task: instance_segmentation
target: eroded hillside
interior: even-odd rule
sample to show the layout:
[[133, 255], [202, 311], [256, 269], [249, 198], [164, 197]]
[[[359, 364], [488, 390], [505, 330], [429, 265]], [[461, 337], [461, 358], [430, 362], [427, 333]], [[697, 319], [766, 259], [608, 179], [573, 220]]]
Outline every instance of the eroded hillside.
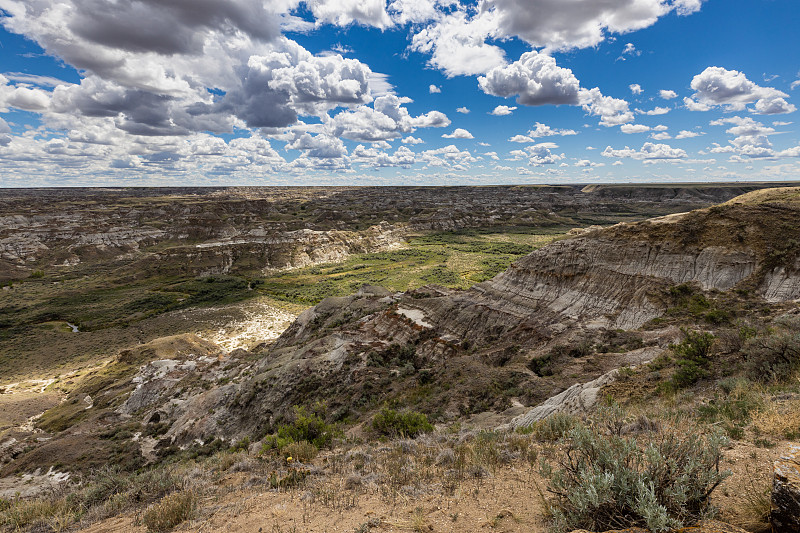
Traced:
[[[787, 439], [787, 429], [767, 417], [785, 418], [800, 409], [791, 385], [780, 385], [774, 393], [758, 383], [786, 383], [797, 367], [774, 359], [775, 346], [800, 334], [800, 187], [751, 192], [717, 206], [651, 219], [577, 231], [525, 255], [495, 277], [464, 289], [431, 284], [403, 292], [365, 284], [354, 295], [329, 297], [301, 313], [276, 341], [230, 351], [189, 333], [157, 339], [120, 351], [110, 363], [46, 384], [66, 397], [32, 424], [5, 431], [0, 446], [3, 475], [35, 471], [87, 471], [111, 457], [129, 470], [216, 453], [226, 448], [281, 451], [290, 442], [281, 431], [300, 420], [315, 420], [347, 430], [347, 447], [373, 435], [376, 418], [394, 410], [423, 414], [440, 428], [524, 429], [551, 415], [593, 414], [604, 397], [651, 416], [668, 409], [721, 427], [742, 446]], [[728, 394], [745, 399], [749, 407], [724, 407]], [[283, 475], [298, 475], [291, 465], [281, 464]], [[385, 478], [375, 479], [376, 490], [383, 491]], [[639, 421], [647, 432], [659, 426]], [[700, 355], [692, 342], [705, 345]], [[468, 439], [469, 446], [486, 446]], [[444, 468], [436, 456], [431, 463]]]

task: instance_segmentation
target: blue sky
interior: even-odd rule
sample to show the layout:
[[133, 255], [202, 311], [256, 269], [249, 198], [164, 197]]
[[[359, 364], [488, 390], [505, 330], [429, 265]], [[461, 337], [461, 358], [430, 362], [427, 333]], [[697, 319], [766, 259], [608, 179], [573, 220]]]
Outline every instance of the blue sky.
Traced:
[[443, 185], [466, 184], [792, 180], [800, 178], [800, 139], [797, 122], [800, 88], [800, 2], [785, 0], [281, 0], [0, 0], [0, 186], [215, 185]]

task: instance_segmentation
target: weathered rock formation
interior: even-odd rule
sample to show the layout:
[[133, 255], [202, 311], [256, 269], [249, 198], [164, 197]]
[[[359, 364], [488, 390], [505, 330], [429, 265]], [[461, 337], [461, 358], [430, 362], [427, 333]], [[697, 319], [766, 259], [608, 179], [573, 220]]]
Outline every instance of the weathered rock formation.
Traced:
[[[576, 383], [557, 395], [553, 396], [522, 414], [512, 419], [508, 424], [497, 427], [501, 430], [523, 428], [530, 427], [536, 422], [558, 413], [576, 415], [591, 413], [598, 404], [600, 397], [600, 391], [607, 385], [615, 381], [619, 374], [619, 369], [614, 369], [591, 381], [584, 383]], [[642, 363], [652, 360], [658, 354], [662, 352], [660, 348], [643, 348], [636, 353]]]
[[[502, 410], [516, 401], [532, 407], [560, 393], [565, 396], [554, 401], [566, 409], [590, 400], [593, 384], [567, 390], [575, 383], [587, 383], [622, 365], [642, 363], [642, 350], [602, 354], [562, 354], [557, 348], [610, 329], [634, 329], [666, 312], [668, 288], [688, 283], [707, 291], [741, 290], [764, 299], [793, 299], [800, 289], [800, 270], [795, 270], [800, 238], [800, 189], [793, 189], [790, 195], [754, 202], [748, 197], [725, 206], [634, 224], [624, 224], [561, 241], [531, 253], [491, 280], [462, 291], [430, 287], [396, 295], [372, 287], [348, 298], [329, 298], [301, 315], [253, 368], [253, 378], [242, 383], [233, 401], [219, 409], [216, 434], [236, 436], [263, 430], [287, 414], [292, 405], [324, 400], [344, 418], [355, 409], [369, 410], [386, 399], [408, 397], [410, 389], [422, 387], [426, 392], [416, 407], [432, 412], [446, 420], [485, 410]], [[675, 338], [673, 334], [648, 333], [651, 357]], [[183, 439], [203, 438], [193, 430], [183, 434]]]
[[670, 289], [690, 284], [695, 290], [740, 292], [756, 300], [793, 300], [800, 294], [800, 226], [800, 188], [752, 194], [721, 206], [670, 217], [590, 231], [537, 250], [491, 280], [462, 291], [430, 286], [400, 294], [370, 286], [349, 297], [329, 298], [303, 313], [272, 346], [223, 356], [196, 340], [181, 340], [193, 348], [181, 356], [145, 355], [141, 346], [134, 360], [155, 360], [107, 388], [125, 399], [112, 402], [103, 391], [90, 391], [95, 404], [113, 405], [109, 423], [144, 422], [157, 441], [142, 442], [142, 450], [220, 438], [230, 441], [271, 431], [291, 413], [293, 406], [326, 402], [332, 419], [361, 419], [388, 401], [397, 400], [446, 422], [488, 411], [518, 415], [521, 407], [538, 409], [531, 418], [561, 409], [567, 412], [587, 407], [604, 381], [619, 366], [641, 364], [675, 341], [675, 327], [628, 333], [638, 342], [601, 353], [567, 347], [589, 346], [617, 329], [632, 330], [668, 311]]
[[770, 520], [774, 533], [794, 533], [800, 531], [800, 445], [793, 445], [786, 454], [774, 463], [774, 469], [772, 495], [772, 510], [770, 514]]

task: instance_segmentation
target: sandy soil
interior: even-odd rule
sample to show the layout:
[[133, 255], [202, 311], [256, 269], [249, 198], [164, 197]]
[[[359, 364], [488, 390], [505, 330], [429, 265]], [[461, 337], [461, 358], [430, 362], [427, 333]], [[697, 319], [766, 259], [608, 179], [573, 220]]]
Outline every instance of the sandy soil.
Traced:
[[283, 309], [271, 304], [271, 300], [259, 298], [251, 301], [218, 308], [195, 309], [177, 312], [188, 320], [201, 315], [205, 323], [195, 332], [199, 336], [217, 344], [229, 352], [239, 348], [250, 349], [262, 343], [275, 341], [295, 319], [299, 313], [299, 306], [292, 306], [291, 310]]

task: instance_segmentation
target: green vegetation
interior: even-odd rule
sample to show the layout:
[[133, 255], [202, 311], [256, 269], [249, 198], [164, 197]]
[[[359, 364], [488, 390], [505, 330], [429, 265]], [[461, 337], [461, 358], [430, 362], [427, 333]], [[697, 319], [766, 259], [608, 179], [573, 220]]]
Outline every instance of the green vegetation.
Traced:
[[728, 323], [732, 320], [732, 309], [727, 308], [728, 302], [720, 301], [703, 293], [698, 286], [686, 282], [669, 288], [667, 292], [671, 306], [667, 311], [667, 315], [679, 318], [689, 318], [715, 325], [720, 325]]
[[312, 445], [317, 449], [330, 447], [335, 436], [339, 435], [340, 431], [330, 424], [326, 423], [320, 412], [324, 409], [317, 409], [317, 412], [310, 412], [304, 407], [296, 406], [294, 410], [294, 420], [287, 424], [280, 425], [275, 433], [264, 438], [261, 454], [272, 452], [283, 453], [286, 448], [295, 443], [306, 442]]
[[717, 394], [705, 403], [697, 407], [697, 417], [701, 422], [720, 425], [731, 438], [740, 439], [745, 435], [745, 427], [752, 421], [752, 415], [765, 408], [765, 402], [763, 392], [746, 378], [738, 377], [721, 379], [717, 384], [722, 394]]
[[426, 415], [422, 413], [410, 411], [403, 412], [385, 407], [373, 417], [371, 425], [373, 431], [378, 435], [395, 438], [400, 437], [413, 438], [423, 433], [427, 433], [433, 431], [434, 427], [430, 424]]
[[555, 413], [539, 421], [538, 421], [528, 428], [521, 429], [520, 432], [525, 433], [531, 433], [539, 440], [547, 442], [555, 442], [559, 440], [569, 433], [579, 422], [578, 417], [563, 413]]
[[[241, 302], [254, 298], [267, 298], [296, 312], [329, 296], [343, 296], [356, 292], [365, 284], [380, 285], [392, 290], [409, 290], [428, 284], [465, 288], [494, 276], [520, 257], [562, 235], [562, 228], [511, 227], [484, 231], [476, 230], [425, 234], [410, 238], [407, 247], [397, 250], [352, 255], [340, 262], [264, 274], [255, 266], [249, 274], [194, 277], [176, 274], [181, 270], [171, 263], [160, 270], [132, 275], [118, 266], [87, 266], [81, 272], [50, 270], [38, 272], [24, 283], [17, 283], [0, 305], [0, 374], [11, 381], [26, 377], [32, 371], [38, 376], [65, 373], [58, 365], [68, 365], [107, 358], [116, 349], [185, 330], [174, 316], [162, 322], [161, 317], [168, 312], [193, 308], [206, 308]], [[53, 350], [52, 326], [60, 324], [57, 349]], [[79, 339], [65, 326], [67, 322], [77, 325], [83, 335]], [[51, 357], [54, 351], [58, 354], [57, 362]]]
[[563, 439], [564, 449], [557, 456], [555, 469], [548, 462], [542, 461], [542, 473], [549, 481], [549, 490], [556, 496], [551, 508], [555, 531], [579, 529], [601, 531], [631, 527], [644, 527], [655, 533], [677, 528], [714, 514], [708, 506], [708, 497], [730, 473], [718, 471], [726, 439], [718, 433], [705, 434], [697, 429], [669, 425], [635, 436], [622, 435], [623, 422], [620, 412], [609, 412], [595, 425], [576, 424]]
[[708, 376], [710, 349], [716, 337], [709, 333], [681, 329], [685, 336], [682, 342], [669, 346], [677, 358], [676, 363], [678, 367], [672, 377], [672, 384], [677, 388], [685, 388]]
[[774, 327], [761, 335], [753, 335], [746, 340], [742, 349], [747, 365], [748, 374], [752, 379], [764, 382], [780, 382], [785, 381], [792, 377], [800, 367], [800, 316], [795, 315], [781, 317], [775, 321]]
[[315, 304], [329, 296], [343, 296], [355, 292], [364, 284], [378, 285], [397, 291], [417, 288], [426, 284], [437, 284], [454, 288], [466, 288], [477, 282], [484, 281], [504, 270], [515, 260], [552, 241], [561, 234], [555, 231], [534, 233], [529, 229], [516, 228], [504, 233], [487, 233], [474, 230], [431, 234], [408, 239], [408, 248], [390, 251], [354, 255], [338, 263], [333, 263], [274, 273], [257, 290], [274, 298], [302, 304]]

